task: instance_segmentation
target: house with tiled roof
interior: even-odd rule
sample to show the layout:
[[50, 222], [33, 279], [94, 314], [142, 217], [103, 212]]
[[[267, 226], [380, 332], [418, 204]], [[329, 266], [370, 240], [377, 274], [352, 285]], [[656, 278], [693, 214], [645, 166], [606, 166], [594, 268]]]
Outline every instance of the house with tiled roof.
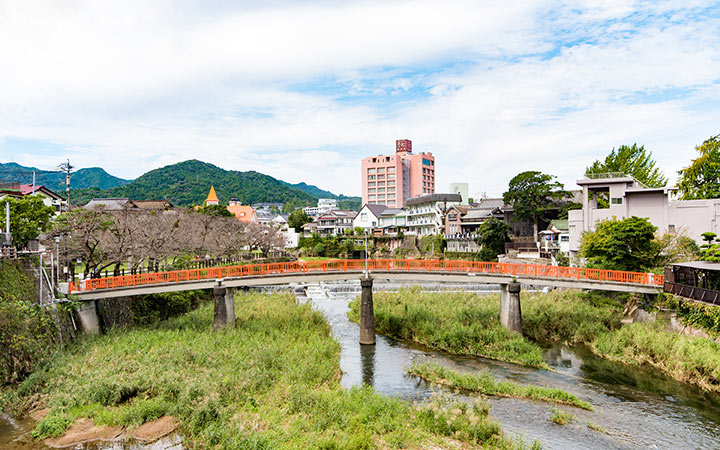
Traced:
[[243, 205], [238, 201], [234, 199], [230, 201], [227, 207], [228, 211], [235, 215], [238, 220], [243, 223], [258, 223], [258, 214], [252, 206], [248, 205]]

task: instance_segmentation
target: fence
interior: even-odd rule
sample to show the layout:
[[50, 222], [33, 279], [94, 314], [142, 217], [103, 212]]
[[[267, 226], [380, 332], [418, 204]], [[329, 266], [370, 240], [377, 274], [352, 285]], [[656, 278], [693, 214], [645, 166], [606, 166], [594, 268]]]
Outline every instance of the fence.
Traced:
[[124, 287], [214, 279], [256, 276], [327, 272], [360, 272], [367, 268], [372, 271], [450, 273], [472, 273], [496, 275], [522, 276], [536, 278], [552, 278], [570, 280], [602, 281], [657, 286], [663, 286], [664, 276], [645, 273], [570, 267], [466, 261], [438, 260], [411, 260], [375, 259], [373, 260], [339, 260], [304, 262], [291, 262], [218, 267], [212, 268], [183, 270], [113, 277], [72, 282], [69, 286], [69, 293]]
[[720, 304], [720, 291], [718, 291], [692, 286], [666, 282], [664, 284], [664, 291], [682, 297], [702, 302], [716, 305]]

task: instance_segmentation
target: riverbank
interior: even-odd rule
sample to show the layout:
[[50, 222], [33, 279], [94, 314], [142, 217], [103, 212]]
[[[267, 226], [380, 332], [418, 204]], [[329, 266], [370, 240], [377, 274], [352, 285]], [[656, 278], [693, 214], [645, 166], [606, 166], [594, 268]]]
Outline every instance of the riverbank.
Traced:
[[[622, 309], [601, 296], [580, 294], [572, 291], [555, 291], [548, 294], [536, 293], [522, 295], [523, 328], [528, 339], [505, 329], [499, 322], [500, 297], [496, 294], [479, 296], [475, 293], [461, 292], [421, 292], [419, 288], [412, 287], [393, 292], [374, 292], [374, 307], [376, 331], [387, 336], [414, 342], [436, 349], [459, 355], [478, 356], [535, 367], [548, 368], [542, 357], [542, 348], [537, 342], [563, 341], [573, 343], [586, 342], [593, 339], [602, 332], [619, 327], [621, 323]], [[354, 321], [359, 321], [359, 301], [354, 301], [351, 305], [350, 319]]]
[[[418, 343], [428, 347], [459, 355], [480, 356], [535, 367], [547, 368], [542, 358], [542, 346], [549, 343], [562, 342], [573, 344], [587, 344], [598, 356], [631, 365], [649, 365], [677, 380], [695, 385], [709, 391], [720, 392], [720, 346], [712, 339], [679, 335], [668, 330], [665, 321], [661, 316], [655, 323], [639, 323], [622, 325], [622, 306], [619, 301], [601, 294], [576, 291], [553, 291], [549, 293], [521, 293], [524, 338], [505, 330], [499, 323], [499, 295], [478, 295], [473, 293], [455, 292], [425, 293], [412, 287], [395, 292], [376, 292], [374, 298], [376, 331], [390, 337]], [[353, 301], [349, 317], [355, 321], [359, 321], [359, 301]]]
[[118, 427], [128, 434], [144, 423], [168, 416], [177, 418], [180, 431], [190, 445], [196, 448], [443, 448], [448, 447], [514, 449], [523, 447], [504, 437], [500, 428], [488, 415], [488, 407], [481, 402], [469, 406], [440, 398], [423, 406], [380, 395], [368, 387], [345, 390], [340, 385], [339, 346], [330, 336], [329, 327], [322, 314], [305, 305], [298, 305], [291, 294], [246, 294], [237, 297], [237, 328], [212, 333], [212, 307], [207, 305], [189, 313], [149, 326], [110, 331], [107, 335], [84, 338], [50, 360], [15, 389], [4, 393], [3, 407], [12, 406], [15, 411], [48, 408], [50, 413], [36, 426], [34, 437], [44, 439], [62, 435], [78, 419], [91, 419], [96, 426]]

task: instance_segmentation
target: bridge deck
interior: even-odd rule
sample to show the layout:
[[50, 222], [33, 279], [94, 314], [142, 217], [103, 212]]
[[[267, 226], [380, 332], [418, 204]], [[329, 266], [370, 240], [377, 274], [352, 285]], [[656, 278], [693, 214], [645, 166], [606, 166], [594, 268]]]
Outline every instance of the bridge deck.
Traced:
[[72, 282], [68, 290], [82, 300], [184, 290], [212, 288], [221, 279], [223, 285], [230, 287], [293, 283], [294, 282], [349, 279], [361, 276], [367, 268], [376, 278], [416, 281], [446, 281], [493, 284], [510, 282], [514, 279], [521, 283], [534, 285], [647, 293], [657, 293], [663, 286], [664, 276], [645, 273], [553, 266], [480, 262], [474, 261], [377, 259], [373, 260], [341, 260], [260, 264], [184, 270], [113, 277]]

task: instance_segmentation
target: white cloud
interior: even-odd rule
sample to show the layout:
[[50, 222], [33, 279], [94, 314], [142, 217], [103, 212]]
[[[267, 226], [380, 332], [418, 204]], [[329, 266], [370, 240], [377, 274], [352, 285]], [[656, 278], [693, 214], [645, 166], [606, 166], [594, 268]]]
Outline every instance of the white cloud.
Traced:
[[[195, 157], [234, 170], [256, 170], [293, 182], [305, 181], [336, 192], [359, 194], [359, 158], [392, 150], [395, 138], [413, 138], [416, 151], [433, 151], [438, 161], [438, 189], [453, 181], [470, 181], [472, 190], [500, 194], [514, 174], [531, 168], [558, 175], [570, 188], [591, 160], [602, 157], [614, 146], [638, 141], [652, 151], [669, 176], [691, 159], [694, 146], [717, 132], [720, 29], [718, 19], [686, 9], [707, 5], [620, 1], [550, 2], [513, 2], [502, 7], [478, 2], [429, 0], [418, 2], [291, 3], [275, 2], [265, 7], [206, 10], [196, 3], [178, 10], [173, 2], [0, 2], [0, 137], [19, 137], [57, 143], [69, 150], [58, 156], [0, 151], [0, 159], [41, 166], [55, 165], [68, 155], [77, 166], [102, 166], [117, 176], [132, 177], [159, 166]], [[427, 90], [425, 96], [413, 97], [413, 89]]]

